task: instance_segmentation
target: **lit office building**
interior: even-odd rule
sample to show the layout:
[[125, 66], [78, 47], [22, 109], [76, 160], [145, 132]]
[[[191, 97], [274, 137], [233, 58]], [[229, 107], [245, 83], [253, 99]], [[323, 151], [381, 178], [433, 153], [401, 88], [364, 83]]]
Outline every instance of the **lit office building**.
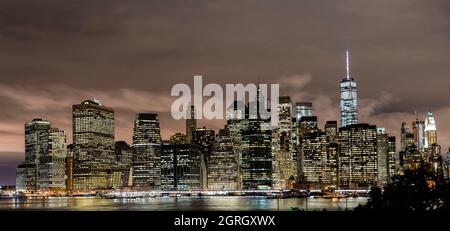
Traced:
[[341, 147], [339, 157], [339, 169], [340, 187], [349, 189], [366, 188], [376, 185], [377, 181], [377, 135], [376, 126], [365, 124], [354, 124], [339, 128]]
[[391, 178], [398, 173], [398, 169], [399, 163], [398, 157], [396, 151], [396, 140], [395, 136], [389, 136], [388, 139], [388, 176], [389, 180]]
[[67, 154], [66, 136], [65, 132], [57, 128], [51, 128], [49, 131], [48, 145], [48, 149], [45, 154], [40, 156], [38, 175], [38, 184], [40, 190], [44, 190], [65, 189], [66, 187], [65, 179], [66, 173], [66, 165], [65, 161]]
[[180, 133], [176, 133], [170, 137], [170, 144], [186, 144], [188, 143], [187, 138], [188, 137], [184, 134]]
[[313, 116], [313, 112], [312, 103], [310, 102], [297, 102], [296, 105], [296, 121], [299, 122], [300, 122], [302, 117], [307, 116]]
[[357, 124], [358, 122], [358, 113], [357, 90], [357, 85], [354, 79], [350, 76], [349, 65], [349, 53], [347, 50], [346, 55], [346, 74], [344, 78], [340, 84], [340, 101], [341, 127], [344, 127], [348, 125]]
[[273, 171], [274, 183], [273, 187], [276, 189], [286, 189], [290, 183], [289, 181], [295, 177], [296, 173], [296, 167], [293, 155], [295, 147], [294, 148], [295, 143], [292, 137], [292, 126], [293, 128], [291, 113], [292, 115], [292, 105], [291, 100], [289, 96], [283, 96], [279, 98], [278, 112], [279, 116], [279, 126], [275, 130], [272, 135], [273, 166]]
[[116, 161], [119, 165], [120, 164], [128, 166], [131, 166], [132, 160], [132, 149], [130, 145], [124, 141], [116, 141], [115, 144], [115, 149]]
[[324, 127], [327, 144], [327, 157], [326, 155], [327, 163], [327, 168], [328, 172], [327, 176], [328, 184], [329, 188], [339, 188], [339, 177], [338, 173], [339, 167], [339, 147], [340, 149], [339, 139], [338, 126], [337, 121], [327, 121]]
[[436, 126], [435, 119], [432, 112], [428, 112], [427, 116], [425, 119], [425, 142], [424, 147], [427, 148], [431, 147], [433, 144], [437, 144], [437, 131]]
[[16, 178], [16, 185], [17, 191], [34, 191], [38, 190], [38, 173], [40, 157], [48, 152], [47, 146], [49, 137], [49, 131], [52, 124], [48, 121], [40, 119], [33, 119], [33, 121], [25, 124], [25, 161], [17, 167]]
[[243, 102], [239, 101], [234, 101], [233, 103], [227, 110], [226, 116], [227, 120], [227, 127], [230, 132], [230, 137], [233, 143], [233, 151], [235, 155], [236, 159], [237, 167], [237, 176], [238, 180], [237, 184], [237, 189], [242, 189], [242, 173], [241, 169], [242, 165], [242, 131], [245, 130], [248, 125], [248, 120], [245, 119], [245, 106]]
[[333, 143], [334, 143], [338, 142], [338, 130], [337, 121], [326, 121], [325, 128], [325, 132], [328, 138], [328, 142]]
[[51, 127], [51, 123], [48, 121], [40, 119], [35, 119], [32, 121], [25, 124], [25, 159], [24, 163], [20, 164], [17, 169], [16, 186], [17, 191], [29, 191], [46, 190], [65, 189], [65, 159], [67, 154], [66, 143], [66, 137], [64, 131]]
[[161, 190], [192, 190], [201, 189], [200, 170], [200, 159], [201, 155], [198, 146], [190, 144], [173, 144], [166, 142], [162, 143], [161, 160]]
[[193, 132], [197, 129], [197, 125], [196, 112], [194, 105], [190, 105], [189, 109], [187, 110], [186, 129], [186, 135], [187, 143], [190, 143], [192, 140]]
[[377, 165], [378, 173], [378, 183], [380, 186], [384, 186], [387, 182], [388, 181], [389, 169], [389, 137], [384, 128], [378, 128], [377, 131], [376, 139], [377, 145], [377, 157], [378, 167]]
[[406, 171], [407, 169], [412, 170], [418, 169], [423, 163], [423, 153], [422, 153], [418, 150], [414, 148], [410, 149], [408, 149], [404, 151], [399, 151], [400, 163], [401, 168], [399, 172], [401, 175], [405, 169]]
[[318, 125], [317, 116], [305, 116], [301, 118], [301, 120], [299, 124], [299, 139], [300, 139], [306, 134], [312, 132], [318, 131]]
[[201, 185], [202, 189], [207, 189], [208, 187], [208, 167], [212, 150], [213, 145], [215, 137], [215, 133], [214, 130], [203, 127], [204, 128], [198, 128], [193, 132], [193, 136], [191, 142], [193, 144], [198, 146], [200, 150], [201, 156], [200, 171], [201, 181]]
[[450, 147], [447, 153], [444, 157], [443, 163], [445, 164], [443, 164], [444, 178], [446, 179], [450, 178]]
[[273, 187], [272, 180], [272, 163], [271, 140], [272, 135], [270, 130], [265, 130], [261, 129], [261, 125], [262, 121], [258, 119], [249, 119], [248, 124], [242, 131], [242, 164], [241, 168], [242, 180], [242, 188], [246, 190], [251, 189], [268, 189]]
[[406, 122], [401, 123], [400, 138], [400, 146], [398, 166], [395, 173], [403, 174], [405, 170], [410, 169], [415, 169], [419, 167], [423, 161], [422, 153], [418, 150], [414, 143], [414, 133], [410, 129]]
[[115, 131], [114, 126], [114, 121], [115, 115], [113, 109], [106, 107], [98, 100], [86, 100], [77, 105], [73, 105], [72, 110], [73, 134], [73, 170], [72, 174], [73, 180], [73, 192], [101, 189], [118, 188], [128, 184], [130, 171], [129, 167], [118, 164], [116, 159], [114, 135]]
[[418, 150], [423, 151], [425, 147], [425, 123], [423, 120], [419, 120], [417, 116], [416, 115], [416, 120], [412, 122], [413, 131], [414, 137], [414, 144]]
[[84, 100], [81, 104], [73, 105], [72, 109], [73, 135], [73, 142], [75, 150], [74, 157], [78, 163], [93, 163], [110, 164], [115, 162], [114, 147], [115, 143], [114, 138], [114, 113], [113, 109], [103, 106], [99, 100]]
[[160, 169], [161, 171], [161, 145], [160, 124], [158, 115], [153, 113], [138, 113], [134, 123], [132, 153], [132, 176], [133, 186], [154, 189], [159, 189], [161, 184], [160, 182], [161, 176]]
[[441, 176], [444, 174], [443, 171], [443, 158], [441, 154], [441, 146], [435, 143], [432, 144], [427, 148], [424, 154], [424, 158], [426, 163], [428, 163], [431, 165], [432, 169], [436, 175]]
[[238, 183], [238, 177], [237, 172], [238, 168], [237, 163], [237, 159], [234, 152], [232, 139], [230, 135], [230, 131], [227, 128], [219, 130], [218, 136], [217, 134], [213, 147], [208, 168], [208, 189], [215, 190], [236, 190]]
[[301, 158], [301, 163], [300, 182], [303, 188], [308, 189], [322, 189], [329, 185], [331, 177], [329, 174], [330, 172], [329, 168], [328, 155], [328, 145], [326, 133], [317, 130], [305, 133], [302, 137], [301, 142], [300, 154]]
[[404, 150], [412, 149], [414, 146], [414, 135], [410, 130], [409, 126], [404, 122], [403, 122], [401, 126], [401, 134], [400, 132], [401, 140], [401, 151], [406, 151]]

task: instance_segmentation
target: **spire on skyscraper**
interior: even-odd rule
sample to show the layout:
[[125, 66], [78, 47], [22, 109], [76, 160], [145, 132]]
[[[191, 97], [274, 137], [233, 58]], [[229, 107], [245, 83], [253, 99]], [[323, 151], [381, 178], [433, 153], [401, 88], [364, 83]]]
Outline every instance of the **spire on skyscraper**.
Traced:
[[349, 52], [350, 51], [346, 50], [346, 79], [349, 80], [350, 80], [350, 76], [349, 65]]

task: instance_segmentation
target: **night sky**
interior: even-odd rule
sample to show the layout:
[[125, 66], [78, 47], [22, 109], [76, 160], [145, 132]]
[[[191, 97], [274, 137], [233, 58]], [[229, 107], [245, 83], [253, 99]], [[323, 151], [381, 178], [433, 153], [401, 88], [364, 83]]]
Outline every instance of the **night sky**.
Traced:
[[[423, 0], [323, 1], [202, 1], [198, 0], [162, 1], [109, 1], [79, 0], [75, 1], [1, 0], [0, 8], [0, 184], [15, 184], [15, 165], [24, 159], [24, 123], [38, 117], [50, 120], [54, 126], [65, 130], [71, 143], [71, 106], [89, 98], [96, 98], [116, 110], [116, 139], [130, 142], [134, 117], [137, 112], [156, 112], [160, 114], [163, 139], [176, 132], [184, 132], [184, 121], [174, 121], [170, 115], [170, 105], [175, 98], [170, 96], [171, 87], [177, 83], [193, 84], [193, 75], [202, 75], [204, 83], [280, 83], [281, 95], [290, 95], [294, 101], [312, 101], [315, 113], [319, 118], [321, 128], [326, 120], [339, 120], [339, 83], [345, 72], [345, 50], [349, 48], [351, 57], [351, 73], [358, 85], [360, 122], [366, 122], [386, 128], [387, 132], [398, 137], [402, 120], [411, 123], [416, 110], [422, 118], [429, 109], [433, 111], [437, 120], [438, 140], [445, 153], [450, 143], [450, 117], [449, 95], [450, 73], [450, 2], [446, 0], [438, 1]], [[201, 121], [200, 124], [217, 129], [223, 127], [225, 121]]]

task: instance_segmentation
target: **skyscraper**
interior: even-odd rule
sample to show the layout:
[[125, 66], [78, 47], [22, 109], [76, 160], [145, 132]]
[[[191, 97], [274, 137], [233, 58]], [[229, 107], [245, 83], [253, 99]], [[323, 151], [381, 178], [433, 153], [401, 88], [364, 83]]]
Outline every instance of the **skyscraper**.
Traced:
[[307, 189], [321, 189], [330, 183], [330, 176], [328, 175], [329, 171], [328, 167], [327, 152], [328, 145], [327, 140], [326, 133], [318, 130], [313, 130], [308, 132], [303, 135], [301, 140], [300, 157], [301, 155], [300, 161], [302, 162], [301, 166], [300, 179], [300, 183]]
[[274, 188], [277, 189], [283, 189], [287, 188], [290, 178], [294, 178], [296, 174], [296, 165], [294, 161], [294, 153], [295, 143], [292, 137], [292, 127], [294, 126], [292, 123], [292, 104], [290, 96], [283, 96], [279, 98], [278, 110], [279, 118], [279, 126], [275, 130], [272, 137], [273, 159], [273, 166]]
[[187, 112], [186, 127], [186, 135], [187, 141], [189, 144], [192, 140], [192, 135], [195, 130], [197, 127], [197, 123], [195, 106], [191, 104]]
[[65, 132], [57, 128], [50, 128], [49, 132], [48, 145], [48, 150], [45, 154], [40, 157], [39, 166], [38, 179], [39, 190], [65, 189], [66, 187], [65, 181], [66, 169], [65, 159], [67, 155], [66, 135]]
[[414, 144], [418, 150], [419, 150], [423, 151], [425, 147], [425, 123], [423, 120], [419, 120], [418, 116], [416, 114], [416, 119], [412, 123], [414, 138]]
[[116, 141], [115, 144], [115, 150], [116, 158], [116, 162], [127, 166], [131, 166], [132, 158], [132, 149], [129, 144], [124, 141]]
[[427, 148], [431, 147], [433, 143], [434, 144], [437, 144], [437, 130], [436, 126], [435, 119], [432, 112], [428, 112], [427, 115], [427, 117], [425, 119], [425, 143], [424, 147]]
[[357, 86], [355, 80], [350, 76], [349, 65], [349, 53], [347, 50], [346, 55], [346, 74], [344, 78], [340, 84], [340, 97], [341, 125], [339, 126], [344, 127], [348, 125], [357, 124], [358, 122], [358, 113], [357, 90]]
[[187, 136], [184, 134], [180, 133], [176, 133], [170, 137], [170, 144], [184, 144], [188, 143], [187, 140]]
[[377, 160], [378, 164], [377, 168], [378, 176], [378, 183], [382, 186], [383, 186], [387, 183], [388, 179], [389, 171], [389, 137], [384, 128], [377, 128], [376, 143], [377, 141]]
[[370, 186], [376, 185], [377, 181], [377, 169], [378, 165], [377, 160], [377, 135], [376, 126], [365, 124], [354, 124], [339, 128], [341, 147], [339, 157], [339, 167], [340, 187], [343, 188], [355, 189], [360, 188], [367, 188]]
[[151, 113], [139, 113], [136, 117], [134, 124], [132, 151], [133, 149], [132, 160], [132, 165], [133, 173], [132, 177], [133, 181], [133, 186], [138, 187], [144, 187], [152, 189], [160, 189], [161, 167], [160, 168], [161, 160], [161, 139], [159, 118], [157, 114]]
[[406, 151], [406, 150], [414, 148], [414, 135], [410, 130], [409, 126], [404, 121], [403, 123], [402, 121], [400, 134], [401, 138], [401, 151]]
[[393, 177], [393, 176], [397, 174], [399, 163], [398, 157], [396, 151], [396, 140], [395, 136], [389, 136], [388, 139], [388, 177], [389, 179]]
[[16, 175], [16, 185], [17, 191], [34, 191], [38, 190], [38, 171], [39, 167], [40, 157], [46, 154], [48, 151], [49, 131], [52, 124], [48, 121], [40, 119], [33, 119], [32, 121], [25, 124], [25, 161], [21, 164], [18, 165]]
[[73, 134], [73, 139], [75, 159], [78, 163], [114, 163], [115, 161], [114, 147], [115, 143], [114, 138], [115, 133], [114, 126], [114, 119], [115, 115], [113, 109], [103, 106], [100, 100], [84, 100], [81, 104], [73, 105], [72, 110]]
[[29, 191], [44, 190], [65, 189], [65, 159], [67, 154], [66, 139], [65, 132], [56, 128], [52, 128], [50, 122], [42, 119], [34, 119], [30, 122], [25, 124], [25, 159], [24, 163], [20, 164], [17, 169], [17, 174], [16, 183], [17, 191]]
[[444, 157], [443, 160], [444, 177], [447, 179], [450, 178], [450, 149], [449, 147], [448, 151]]
[[243, 152], [242, 143], [242, 132], [248, 125], [248, 121], [245, 117], [245, 104], [240, 101], [234, 101], [232, 105], [227, 109], [227, 116], [226, 114], [227, 121], [227, 125], [226, 125], [230, 132], [230, 137], [232, 141], [233, 145], [233, 151], [235, 155], [237, 166], [237, 189], [242, 189], [242, 150]]
[[201, 155], [200, 163], [200, 167], [201, 185], [202, 189], [207, 189], [208, 187], [208, 167], [215, 137], [215, 133], [214, 130], [204, 127], [202, 128], [198, 128], [193, 132], [193, 136], [191, 142], [192, 144], [197, 145], [200, 151]]
[[161, 189], [166, 190], [191, 190], [201, 189], [200, 170], [200, 157], [201, 159], [200, 151], [196, 145], [190, 144], [180, 144], [163, 142], [162, 146], [161, 163]]
[[209, 164], [208, 165], [208, 189], [219, 190], [236, 190], [238, 183], [238, 177], [237, 172], [238, 168], [236, 160], [237, 160], [234, 152], [232, 139], [230, 135], [230, 130], [226, 129], [220, 129], [218, 134], [214, 142]]
[[249, 119], [247, 124], [242, 131], [242, 164], [241, 168], [242, 180], [242, 189], [246, 190], [253, 189], [269, 189], [273, 187], [272, 168], [272, 162], [271, 139], [272, 135], [271, 130], [262, 130], [261, 125], [262, 121], [259, 119]]
[[130, 169], [126, 166], [118, 165], [116, 161], [115, 146], [115, 142], [114, 138], [115, 132], [114, 123], [115, 117], [114, 110], [103, 105], [100, 100], [83, 100], [80, 104], [72, 106], [73, 146], [73, 191], [80, 191], [113, 188], [121, 187], [128, 182]]
[[307, 116], [313, 116], [313, 112], [312, 103], [310, 102], [297, 102], [296, 105], [296, 120], [298, 124], [300, 122], [302, 117]]

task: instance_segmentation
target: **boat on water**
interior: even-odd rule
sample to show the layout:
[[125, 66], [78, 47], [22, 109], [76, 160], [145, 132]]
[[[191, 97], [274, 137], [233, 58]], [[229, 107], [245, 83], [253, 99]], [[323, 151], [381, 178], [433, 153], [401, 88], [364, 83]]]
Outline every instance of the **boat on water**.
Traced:
[[16, 199], [21, 200], [27, 199], [28, 197], [25, 193], [21, 192], [17, 192], [13, 194], [12, 197], [12, 198]]

